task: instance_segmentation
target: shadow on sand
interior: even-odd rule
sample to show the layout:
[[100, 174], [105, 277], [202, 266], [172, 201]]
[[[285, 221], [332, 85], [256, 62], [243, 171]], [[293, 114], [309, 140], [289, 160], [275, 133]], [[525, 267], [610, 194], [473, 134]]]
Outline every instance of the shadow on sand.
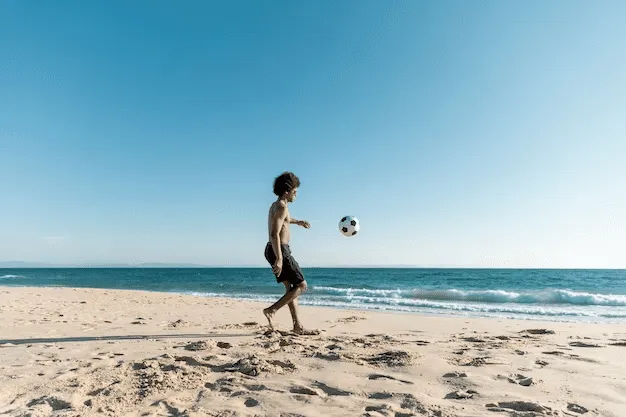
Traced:
[[203, 334], [170, 334], [148, 335], [132, 335], [110, 336], [75, 337], [47, 338], [10, 339], [0, 339], [0, 345], [7, 344], [19, 345], [24, 344], [38, 344], [53, 343], [76, 342], [103, 341], [153, 339], [174, 339], [197, 338], [223, 338], [236, 337], [253, 336], [258, 333], [221, 334], [220, 333], [207, 333]]

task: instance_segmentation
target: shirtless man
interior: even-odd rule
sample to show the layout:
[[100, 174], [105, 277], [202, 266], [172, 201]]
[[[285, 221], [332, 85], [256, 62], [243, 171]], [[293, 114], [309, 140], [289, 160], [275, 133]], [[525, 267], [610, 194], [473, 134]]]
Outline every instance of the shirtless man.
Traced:
[[274, 330], [272, 319], [275, 313], [285, 305], [288, 305], [293, 321], [293, 332], [299, 334], [308, 334], [309, 331], [304, 330], [298, 317], [297, 304], [297, 298], [308, 288], [300, 267], [292, 255], [289, 247], [290, 237], [290, 223], [309, 229], [310, 225], [308, 222], [291, 218], [287, 205], [295, 200], [300, 182], [297, 176], [290, 172], [285, 172], [275, 179], [273, 192], [278, 198], [271, 206], [269, 210], [268, 223], [269, 240], [265, 248], [264, 254], [272, 269], [277, 281], [284, 284], [286, 292], [278, 301], [262, 311], [268, 320], [270, 329]]

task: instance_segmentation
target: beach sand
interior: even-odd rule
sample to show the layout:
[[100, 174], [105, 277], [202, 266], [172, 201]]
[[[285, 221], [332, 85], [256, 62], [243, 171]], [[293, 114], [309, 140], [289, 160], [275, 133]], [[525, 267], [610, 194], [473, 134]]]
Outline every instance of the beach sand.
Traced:
[[410, 314], [341, 310], [303, 306], [300, 311], [305, 327], [322, 329], [321, 335], [299, 336], [287, 333], [292, 324], [287, 307], [276, 314], [277, 327], [286, 333], [268, 332], [260, 303], [176, 294], [94, 289], [0, 287], [0, 415], [18, 416], [388, 416], [626, 416], [626, 325], [556, 323], [532, 321], [435, 317]]

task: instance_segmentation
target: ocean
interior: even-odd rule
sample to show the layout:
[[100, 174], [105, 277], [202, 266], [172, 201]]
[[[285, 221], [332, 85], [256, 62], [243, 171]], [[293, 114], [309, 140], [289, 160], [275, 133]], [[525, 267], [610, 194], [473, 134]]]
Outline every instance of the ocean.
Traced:
[[[470, 317], [487, 317], [586, 322], [626, 323], [626, 270], [503, 269], [335, 268], [305, 268], [304, 272], [310, 290], [300, 298], [300, 304], [342, 308]], [[226, 297], [271, 303], [284, 293], [284, 287], [276, 282], [269, 268], [58, 268], [0, 269], [0, 286], [82, 287], [89, 288], [128, 289], [190, 294], [205, 297]]]

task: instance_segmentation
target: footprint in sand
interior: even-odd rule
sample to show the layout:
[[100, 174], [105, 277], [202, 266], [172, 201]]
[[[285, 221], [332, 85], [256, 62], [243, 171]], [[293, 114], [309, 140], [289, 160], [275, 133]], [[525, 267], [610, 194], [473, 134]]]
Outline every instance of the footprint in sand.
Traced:
[[172, 328], [177, 328], [186, 327], [190, 325], [190, 323], [182, 319], [179, 319], [175, 321], [168, 324], [167, 327]]
[[443, 378], [465, 378], [469, 375], [466, 374], [468, 373], [455, 371], [456, 372], [453, 372], [447, 373], [443, 375]]
[[414, 383], [413, 382], [396, 378], [392, 376], [380, 374], [370, 374], [368, 377], [369, 380], [377, 380], [384, 379], [391, 380], [403, 383], [412, 385]]
[[461, 337], [461, 340], [472, 343], [486, 343], [487, 341], [486, 339], [475, 337]]
[[32, 407], [40, 405], [48, 405], [53, 411], [57, 411], [66, 410], [72, 409], [72, 405], [68, 402], [60, 398], [52, 396], [43, 396], [32, 400], [25, 405], [28, 407]]
[[283, 393], [284, 391], [277, 389], [270, 388], [263, 384], [244, 384], [244, 386], [247, 390], [256, 392], [261, 391], [269, 391], [274, 392]]
[[209, 341], [201, 340], [203, 341], [198, 341], [192, 342], [184, 346], [184, 349], [190, 351], [195, 351], [208, 350], [213, 348], [217, 344], [213, 341]]
[[121, 380], [118, 380], [104, 387], [93, 390], [87, 393], [88, 396], [98, 396], [101, 394], [108, 396], [112, 391], [113, 387], [122, 382]]
[[411, 365], [414, 361], [413, 355], [408, 352], [404, 351], [387, 351], [382, 353], [363, 358], [368, 364], [376, 366], [395, 367], [401, 367]]
[[503, 402], [486, 404], [485, 406], [489, 411], [500, 412], [506, 412], [511, 413], [511, 411], [524, 412], [532, 412], [537, 413], [541, 415], [552, 414], [552, 409], [549, 407], [541, 405], [537, 403], [524, 401], [513, 401], [511, 402]]
[[568, 410], [578, 414], [584, 414], [588, 412], [589, 410], [584, 407], [577, 404], [572, 403], [568, 403], [567, 407], [567, 411]]
[[251, 398], [248, 398], [244, 403], [245, 406], [248, 407], [254, 407], [258, 405], [259, 405], [259, 401], [255, 399]]
[[[223, 409], [225, 410], [212, 411], [208, 411], [208, 414], [204, 414], [208, 417], [238, 417], [241, 415], [237, 412], [232, 410]], [[189, 415], [186, 411], [185, 413], [180, 415], [180, 417], [185, 417]], [[173, 415], [175, 417], [179, 415]]]
[[577, 360], [585, 362], [593, 363], [597, 363], [598, 361], [593, 359], [585, 358], [578, 356], [580, 355], [572, 354], [567, 354], [563, 352], [559, 351], [546, 351], [541, 353], [545, 354], [557, 356], [569, 359]]
[[528, 329], [520, 331], [520, 333], [525, 333], [533, 335], [542, 335], [555, 334], [555, 331], [546, 329]]
[[368, 398], [371, 399], [380, 400], [393, 398], [393, 394], [388, 392], [383, 392], [375, 392], [368, 395]]
[[222, 330], [231, 329], [249, 329], [254, 328], [259, 326], [258, 322], [252, 321], [248, 321], [250, 322], [246, 322], [239, 324], [226, 324], [220, 325], [213, 327], [216, 329], [224, 329]]
[[[437, 406], [427, 406], [423, 404], [416, 398], [411, 394], [404, 394], [404, 398], [401, 404], [401, 408], [410, 410], [419, 414], [419, 415], [434, 416], [448, 417], [450, 414], [445, 413]], [[416, 414], [410, 413], [396, 413], [394, 417], [405, 416], [413, 416]]]
[[570, 342], [569, 345], [574, 347], [591, 348], [597, 348], [602, 347], [601, 345], [592, 343], [589, 343], [577, 341], [575, 342]]
[[543, 354], [550, 355], [560, 356], [565, 355], [565, 353], [560, 351], [544, 351]]
[[459, 390], [450, 393], [445, 396], [445, 399], [468, 399], [473, 398], [473, 396], [478, 394], [478, 392], [473, 390]]
[[304, 386], [294, 386], [289, 389], [289, 392], [296, 394], [312, 396], [320, 396], [320, 397], [324, 396], [323, 392], [320, 390]]
[[338, 352], [332, 351], [328, 353], [318, 352], [313, 353], [313, 357], [329, 361], [337, 361], [342, 360], [344, 356], [340, 353]]
[[[362, 320], [366, 320], [366, 318], [364, 317], [355, 316], [352, 316], [348, 317], [342, 318], [335, 320], [335, 322], [340, 323], [351, 323]], [[333, 321], [328, 321], [331, 322]]]
[[236, 391], [240, 389], [241, 384], [241, 380], [237, 378], [222, 378], [215, 381], [215, 383], [206, 383], [204, 387], [212, 391], [223, 393], [231, 393]]
[[[387, 404], [382, 404], [380, 405], [370, 405], [365, 407], [365, 411], [368, 412], [376, 412], [382, 414], [380, 415], [388, 416], [392, 415], [393, 410], [391, 406]], [[368, 413], [367, 415], [372, 415]]]
[[322, 397], [327, 396], [350, 396], [354, 394], [348, 391], [342, 390], [338, 388], [331, 387], [321, 382], [317, 381], [310, 385], [312, 385], [311, 387], [303, 386], [293, 386], [290, 390], [291, 393], [314, 396], [318, 396]]
[[349, 391], [347, 391], [329, 386], [321, 382], [317, 381], [312, 384], [315, 388], [317, 388], [321, 390], [326, 394], [330, 396], [349, 396], [353, 395], [353, 393]]
[[282, 361], [278, 360], [265, 360], [255, 355], [250, 355], [231, 364], [227, 364], [217, 367], [213, 367], [213, 371], [230, 372], [238, 372], [245, 375], [256, 377], [263, 373], [282, 374], [295, 371], [297, 367], [294, 363], [289, 360]]
[[265, 337], [296, 336], [294, 337], [303, 336], [316, 336], [322, 334], [322, 330], [317, 329], [309, 330], [303, 330], [299, 332], [268, 329], [262, 333]]
[[521, 374], [513, 374], [507, 377], [501, 375], [497, 375], [499, 379], [505, 379], [510, 383], [516, 384], [527, 387], [533, 385], [535, 385], [535, 382], [532, 377], [527, 377]]
[[461, 366], [468, 366], [479, 367], [483, 366], [487, 364], [487, 358], [481, 357], [477, 357], [473, 358], [463, 359], [459, 361], [458, 360], [458, 365]]
[[168, 413], [167, 415], [172, 416], [183, 416], [187, 415], [187, 411], [184, 409], [180, 409], [174, 406], [169, 404], [168, 402], [164, 400], [160, 400], [152, 404], [152, 406], [155, 406], [160, 408]]

